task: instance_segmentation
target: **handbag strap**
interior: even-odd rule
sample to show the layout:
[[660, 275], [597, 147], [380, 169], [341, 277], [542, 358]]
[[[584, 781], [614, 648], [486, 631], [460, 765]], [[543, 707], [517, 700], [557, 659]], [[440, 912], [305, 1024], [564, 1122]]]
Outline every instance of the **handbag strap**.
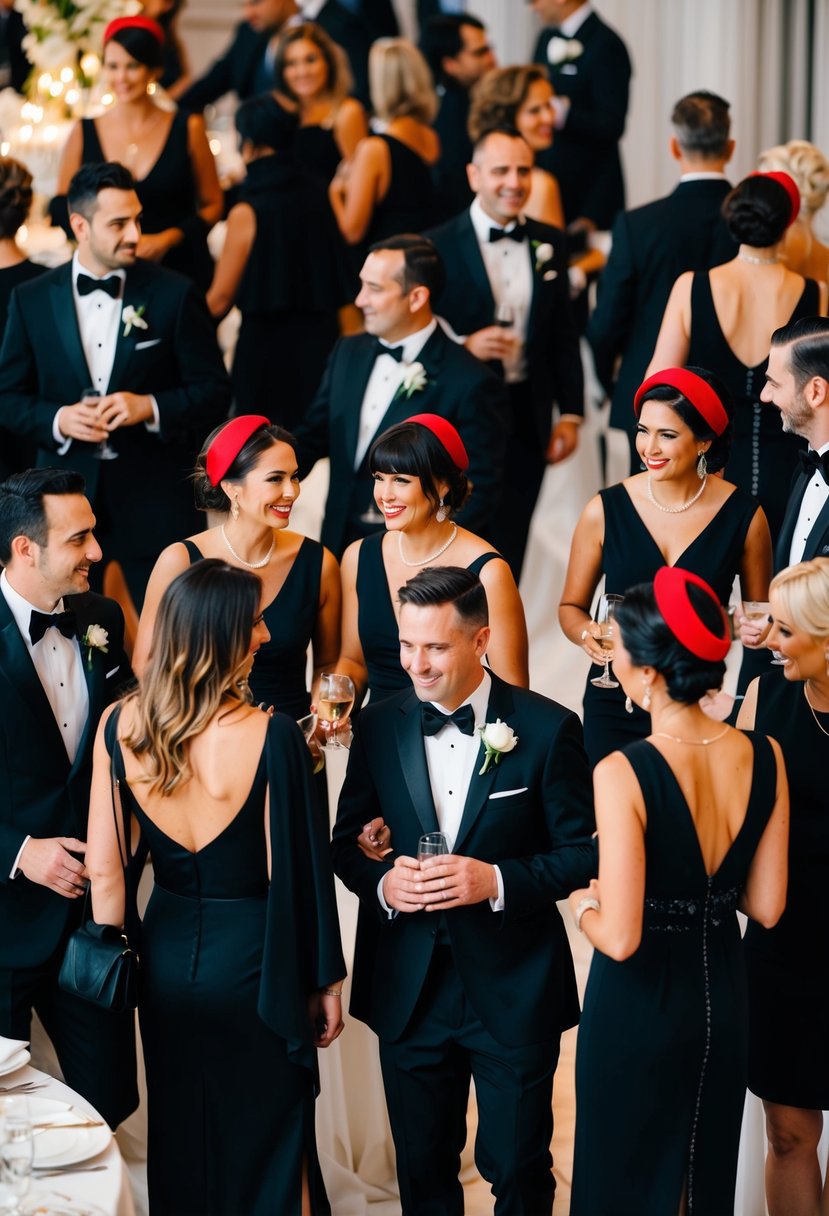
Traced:
[[[126, 779], [123, 757], [117, 731], [121, 708], [120, 704], [109, 716], [104, 729], [104, 740], [110, 757], [111, 797], [114, 823], [123, 872], [125, 889], [125, 928], [137, 922], [137, 894], [138, 880], [133, 872], [134, 868], [129, 863], [133, 859], [130, 847], [132, 834], [130, 817], [124, 813], [120, 790], [121, 781]], [[121, 838], [122, 831], [124, 844], [122, 851]]]

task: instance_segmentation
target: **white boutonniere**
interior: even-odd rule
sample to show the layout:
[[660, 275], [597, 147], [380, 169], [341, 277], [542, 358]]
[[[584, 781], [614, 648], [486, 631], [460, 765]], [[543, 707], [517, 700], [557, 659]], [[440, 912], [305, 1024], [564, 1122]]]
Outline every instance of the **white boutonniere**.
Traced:
[[584, 50], [583, 44], [575, 39], [568, 39], [555, 36], [550, 39], [547, 48], [547, 57], [551, 65], [555, 66], [572, 61], [581, 56]]
[[532, 239], [531, 244], [535, 258], [535, 262], [534, 269], [536, 273], [540, 272], [554, 256], [554, 250], [552, 245], [548, 243]]
[[403, 364], [403, 377], [395, 395], [396, 398], [404, 396], [409, 400], [415, 392], [423, 391], [427, 383], [427, 373], [421, 362], [417, 361], [410, 364]]
[[136, 308], [132, 305], [128, 305], [123, 308], [121, 319], [124, 323], [123, 337], [128, 337], [133, 328], [144, 330], [148, 330], [148, 324], [143, 318], [146, 309], [146, 305], [142, 305]]
[[87, 666], [90, 671], [92, 667], [92, 659], [93, 651], [98, 650], [104, 654], [108, 654], [108, 631], [100, 625], [90, 623], [81, 641], [81, 646], [87, 648]]
[[495, 723], [486, 724], [479, 728], [485, 750], [485, 761], [478, 775], [485, 775], [491, 763], [498, 764], [503, 754], [510, 752], [517, 746], [518, 739], [513, 730], [498, 718]]

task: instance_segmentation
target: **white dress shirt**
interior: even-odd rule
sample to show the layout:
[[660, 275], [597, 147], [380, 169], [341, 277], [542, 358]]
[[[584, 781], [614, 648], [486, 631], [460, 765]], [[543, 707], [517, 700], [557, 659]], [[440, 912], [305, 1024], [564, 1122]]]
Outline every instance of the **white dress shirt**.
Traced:
[[[380, 339], [381, 344], [390, 348], [403, 346], [402, 362], [398, 362], [394, 357], [378, 354], [368, 380], [361, 405], [357, 444], [355, 453], [354, 468], [358, 469], [377, 433], [384, 417], [402, 382], [406, 366], [416, 362], [423, 348], [438, 326], [433, 318], [429, 324], [395, 344]], [[416, 395], [412, 399], [412, 413], [418, 413]]]
[[[66, 638], [57, 628], [49, 629], [39, 641], [32, 646], [29, 631], [32, 611], [39, 611], [12, 587], [4, 570], [0, 576], [0, 592], [4, 597], [26, 647], [55, 717], [70, 762], [74, 761], [87, 720], [89, 708], [89, 694], [83, 671], [81, 650], [78, 640]], [[21, 846], [10, 872], [11, 878], [16, 874], [20, 855], [29, 839], [28, 834]], [[53, 613], [64, 611], [62, 599]]]
[[[818, 516], [829, 498], [829, 486], [818, 469], [811, 476], [805, 491], [793, 534], [788, 564], [793, 565], [801, 561], [811, 531]], [[829, 450], [829, 442], [817, 449], [818, 454], [822, 455]]]
[[525, 354], [528, 322], [533, 290], [532, 254], [526, 240], [519, 242], [508, 239], [490, 242], [490, 231], [495, 228], [509, 233], [525, 221], [522, 217], [504, 226], [490, 219], [476, 197], [470, 208], [470, 218], [477, 238], [496, 308], [503, 305], [512, 308], [514, 319], [510, 328], [518, 339], [515, 358], [503, 360], [505, 378], [510, 384], [528, 379]]

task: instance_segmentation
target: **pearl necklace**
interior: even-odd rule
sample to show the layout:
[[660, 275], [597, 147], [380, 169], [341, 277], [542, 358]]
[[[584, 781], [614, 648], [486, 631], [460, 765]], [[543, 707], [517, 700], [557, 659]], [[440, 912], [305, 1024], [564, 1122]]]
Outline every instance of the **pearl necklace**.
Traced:
[[252, 570], [257, 570], [262, 568], [268, 564], [274, 550], [275, 544], [275, 536], [272, 536], [271, 546], [264, 558], [256, 562], [249, 562], [244, 559], [236, 552], [226, 534], [225, 527], [223, 523], [220, 529], [223, 540], [228, 550], [240, 565]]
[[781, 261], [778, 255], [767, 258], [756, 257], [743, 252], [739, 252], [738, 259], [750, 264], [764, 266], [777, 264]]
[[672, 507], [666, 506], [658, 501], [653, 492], [651, 475], [648, 473], [647, 484], [647, 495], [651, 503], [660, 510], [665, 513], [675, 514], [684, 512], [690, 508], [701, 496], [705, 489], [707, 482], [707, 474], [703, 479], [698, 491], [688, 500], [683, 505], [676, 507]]
[[829, 732], [822, 725], [818, 718], [817, 713], [809, 698], [808, 688], [808, 684], [804, 683], [804, 695], [813, 717], [816, 724], [823, 734], [829, 736]]
[[730, 728], [727, 724], [720, 733], [710, 738], [703, 738], [698, 740], [684, 739], [667, 733], [663, 731], [653, 732], [655, 737], [664, 737], [676, 743], [705, 746], [709, 745], [724, 737]]
[[433, 561], [447, 550], [456, 538], [458, 531], [457, 524], [452, 524], [452, 532], [448, 540], [438, 549], [426, 558], [419, 561], [411, 561], [406, 559], [403, 554], [403, 536], [402, 532], [398, 532], [398, 548], [400, 560], [408, 567], [421, 567]]

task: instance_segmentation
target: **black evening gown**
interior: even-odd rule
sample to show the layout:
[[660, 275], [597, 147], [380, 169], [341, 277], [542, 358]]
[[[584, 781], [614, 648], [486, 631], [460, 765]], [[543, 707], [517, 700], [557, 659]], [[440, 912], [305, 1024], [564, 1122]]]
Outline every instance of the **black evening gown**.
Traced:
[[[192, 853], [174, 841], [144, 813], [124, 780], [123, 761], [116, 743], [113, 761], [127, 808], [136, 816], [152, 858], [155, 883], [141, 930], [142, 977], [139, 1007], [148, 1089], [148, 1180], [152, 1216], [301, 1216], [301, 1169], [306, 1161], [314, 1215], [330, 1212], [318, 1164], [314, 1134], [316, 1054], [307, 1013], [307, 995], [344, 975], [326, 836], [313, 806], [309, 754], [298, 728], [280, 713], [269, 721], [266, 742], [252, 788], [233, 821], [207, 845]], [[264, 821], [265, 793], [269, 791], [272, 881], [268, 880]]]
[[[37, 450], [36, 446], [0, 428], [0, 479], [3, 480], [13, 473], [34, 467]], [[12, 292], [17, 286], [46, 272], [48, 268], [28, 260], [0, 269], [0, 343], [5, 331], [9, 303]]]
[[[768, 360], [750, 368], [737, 359], [724, 337], [715, 311], [708, 271], [694, 273], [691, 296], [692, 320], [688, 363], [709, 369], [721, 379], [732, 395], [735, 406], [734, 431], [729, 460], [724, 473], [725, 478], [758, 499], [767, 517], [773, 541], [778, 537], [783, 520], [792, 479], [798, 464], [797, 451], [805, 445], [797, 436], [782, 432], [779, 410], [760, 401]], [[801, 297], [788, 322], [817, 314], [819, 309], [819, 290], [816, 281], [806, 280]]]
[[236, 298], [242, 317], [232, 370], [235, 414], [260, 412], [290, 430], [296, 426], [316, 392], [327, 358], [339, 335], [337, 310], [354, 298], [355, 288], [348, 253], [321, 182], [275, 154], [250, 163], [239, 199], [252, 207], [256, 217], [256, 234]]
[[780, 671], [774, 670], [760, 678], [755, 728], [779, 740], [787, 769], [790, 797], [789, 873], [786, 911], [771, 930], [750, 921], [745, 937], [749, 992], [749, 1087], [757, 1096], [774, 1103], [816, 1110], [829, 1109], [829, 1037], [827, 1033], [826, 977], [822, 970], [823, 944], [829, 940], [829, 913], [826, 896], [829, 867], [829, 826], [826, 776], [829, 766], [829, 713], [813, 714], [805, 699], [803, 683], [787, 681]]
[[366, 248], [376, 241], [403, 233], [420, 233], [431, 225], [433, 210], [433, 192], [432, 167], [415, 152], [395, 137], [385, 134], [379, 136], [387, 145], [391, 159], [391, 176], [388, 190], [384, 198], [376, 205], [364, 243]]
[[746, 1082], [747, 1010], [744, 958], [735, 909], [754, 854], [774, 806], [775, 756], [766, 737], [750, 735], [754, 750], [753, 781], [744, 823], [714, 876], [707, 875], [690, 811], [671, 767], [653, 745], [643, 739], [625, 750], [641, 787], [647, 812], [645, 902], [642, 942], [631, 958], [618, 963], [597, 950], [593, 956], [578, 1034], [576, 1068], [577, 1114], [571, 1216], [675, 1216], [687, 1180], [689, 1216], [731, 1216]]
[[[605, 516], [605, 536], [601, 552], [606, 593], [623, 594], [630, 587], [651, 581], [665, 563], [662, 554], [637, 512], [625, 486], [621, 483], [599, 492]], [[739, 571], [746, 536], [757, 509], [757, 501], [737, 488], [731, 494], [711, 521], [678, 558], [676, 564], [704, 578], [714, 590], [723, 605], [727, 605], [735, 576]], [[584, 697], [584, 728], [586, 749], [592, 766], [611, 752], [650, 734], [650, 716], [634, 705], [632, 714], [627, 714], [624, 707], [625, 695], [621, 687], [610, 689], [595, 688], [589, 681], [601, 670], [594, 666], [589, 671]]]
[[[358, 602], [358, 631], [368, 674], [368, 686], [373, 703], [411, 687], [411, 680], [400, 664], [400, 650], [398, 626], [388, 586], [388, 582], [382, 556], [384, 531], [372, 534], [362, 540], [358, 560], [356, 587]], [[467, 568], [477, 575], [488, 562], [494, 559], [504, 560], [496, 551], [490, 551], [479, 556]]]
[[[149, 235], [173, 227], [183, 229], [184, 240], [169, 251], [162, 261], [163, 265], [192, 279], [202, 291], [206, 291], [212, 279], [213, 262], [207, 246], [207, 227], [198, 215], [198, 194], [188, 146], [188, 115], [180, 111], [175, 114], [168, 138], [156, 162], [145, 177], [136, 181], [136, 191], [142, 205], [142, 230]], [[94, 119], [82, 119], [83, 139], [82, 164], [105, 161]]]
[[295, 133], [293, 145], [293, 160], [296, 165], [323, 182], [327, 187], [335, 175], [343, 156], [338, 144], [332, 126], [317, 125], [300, 126]]

